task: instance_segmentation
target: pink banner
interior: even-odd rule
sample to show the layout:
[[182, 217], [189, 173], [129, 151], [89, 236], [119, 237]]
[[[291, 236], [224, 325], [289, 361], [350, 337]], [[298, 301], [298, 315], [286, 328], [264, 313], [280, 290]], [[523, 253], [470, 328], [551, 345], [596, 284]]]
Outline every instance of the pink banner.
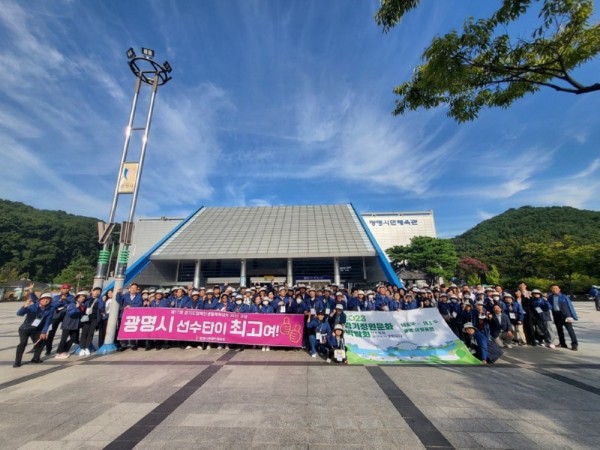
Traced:
[[209, 342], [229, 344], [261, 345], [293, 347], [301, 347], [302, 343], [303, 323], [304, 315], [276, 314], [257, 314], [235, 313], [206, 310], [162, 308], [128, 308], [124, 310], [118, 335], [119, 340], [167, 340]]

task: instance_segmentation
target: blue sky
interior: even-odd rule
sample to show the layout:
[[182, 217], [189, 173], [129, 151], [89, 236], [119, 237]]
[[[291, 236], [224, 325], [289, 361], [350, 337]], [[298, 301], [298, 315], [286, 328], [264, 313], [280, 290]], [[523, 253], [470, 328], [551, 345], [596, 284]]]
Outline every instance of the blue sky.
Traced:
[[[518, 101], [508, 110], [486, 110], [476, 121], [460, 125], [447, 117], [444, 108], [392, 116], [395, 86], [408, 79], [433, 35], [460, 26], [466, 16], [486, 16], [497, 2], [427, 1], [390, 32], [384, 35], [373, 19], [379, 3], [375, 1], [102, 1], [0, 1], [0, 60], [4, 68], [0, 85], [0, 197], [44, 208], [107, 219], [135, 82], [124, 53], [129, 46], [154, 48], [159, 62], [168, 59], [173, 68], [173, 80], [159, 89], [137, 208], [136, 217], [185, 216], [199, 206], [237, 206], [353, 203], [362, 212], [434, 210], [439, 236], [448, 237], [462, 233], [479, 222], [513, 207], [563, 205], [600, 210], [600, 93], [579, 96], [543, 91]], [[598, 57], [576, 72], [584, 83], [597, 82], [600, 66]], [[129, 198], [123, 195], [116, 220], [127, 218]], [[140, 142], [133, 137], [128, 160], [136, 160]]]

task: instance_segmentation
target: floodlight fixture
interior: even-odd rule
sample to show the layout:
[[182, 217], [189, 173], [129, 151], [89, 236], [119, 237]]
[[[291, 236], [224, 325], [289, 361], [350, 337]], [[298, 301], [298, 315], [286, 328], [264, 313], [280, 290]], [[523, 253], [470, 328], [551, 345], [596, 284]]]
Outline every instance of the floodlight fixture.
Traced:
[[163, 66], [165, 70], [167, 73], [171, 73], [172, 72], [172, 68], [167, 60], [163, 64]]
[[128, 58], [130, 60], [136, 57], [136, 54], [133, 48], [131, 47], [127, 50], [126, 54]]
[[154, 50], [147, 48], [142, 48], [142, 54], [147, 58], [151, 59], [153, 58], [155, 53]]

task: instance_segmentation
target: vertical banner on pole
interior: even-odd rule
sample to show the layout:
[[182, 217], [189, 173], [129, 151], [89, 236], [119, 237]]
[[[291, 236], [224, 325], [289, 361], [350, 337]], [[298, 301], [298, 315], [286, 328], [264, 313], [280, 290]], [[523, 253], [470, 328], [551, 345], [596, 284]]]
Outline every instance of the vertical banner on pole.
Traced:
[[118, 193], [121, 194], [129, 194], [134, 193], [137, 180], [139, 165], [138, 163], [126, 163], [123, 165], [123, 169], [120, 175]]

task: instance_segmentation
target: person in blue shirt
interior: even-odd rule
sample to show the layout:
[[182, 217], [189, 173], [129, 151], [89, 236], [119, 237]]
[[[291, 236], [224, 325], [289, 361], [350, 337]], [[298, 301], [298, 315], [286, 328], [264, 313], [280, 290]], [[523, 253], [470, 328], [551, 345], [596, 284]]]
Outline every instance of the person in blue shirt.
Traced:
[[171, 303], [170, 308], [187, 308], [190, 301], [190, 298], [186, 295], [183, 287], [176, 287], [174, 290], [174, 294], [171, 298]]
[[294, 314], [303, 314], [307, 311], [306, 310], [307, 307], [301, 294], [297, 293], [294, 300], [291, 304], [289, 313]]
[[285, 313], [289, 313], [288, 309], [290, 308], [291, 304], [291, 299], [287, 295], [287, 291], [286, 287], [282, 286], [283, 287], [279, 288], [278, 295], [274, 297], [272, 304], [275, 313], [279, 313], [283, 314]]
[[412, 295], [410, 292], [405, 295], [403, 299], [400, 303], [400, 308], [403, 310], [411, 310], [419, 308], [418, 307], [417, 302], [413, 297], [413, 293]]
[[[133, 307], [143, 307], [143, 302], [138, 283], [130, 283], [128, 294], [122, 294], [122, 291], [117, 292], [116, 300], [120, 307], [119, 310], [119, 320], [121, 319], [124, 310]], [[129, 348], [135, 351], [138, 349], [138, 344], [137, 340], [124, 340], [119, 342], [119, 347], [117, 351], [121, 352]]]
[[337, 304], [333, 310], [330, 314], [328, 320], [332, 329], [336, 325], [345, 325], [346, 321], [346, 315], [344, 312], [344, 308], [342, 304]]
[[61, 326], [62, 328], [62, 334], [57, 351], [56, 359], [65, 359], [69, 357], [69, 351], [73, 343], [79, 343], [80, 320], [86, 309], [86, 301], [89, 293], [80, 290], [75, 297], [75, 303], [70, 303], [67, 308], [66, 314]]
[[563, 328], [566, 328], [571, 341], [571, 348], [574, 352], [578, 350], [578, 341], [573, 326], [573, 322], [579, 319], [578, 318], [570, 299], [565, 295], [561, 293], [561, 288], [556, 284], [551, 285], [551, 292], [548, 296], [548, 301], [551, 307], [553, 319], [556, 327], [559, 340], [559, 347], [568, 348], [566, 342]]
[[105, 308], [103, 299], [101, 297], [102, 287], [95, 287], [92, 291], [92, 295], [86, 301], [86, 311], [84, 317], [87, 316], [87, 321], [82, 316], [82, 322], [80, 342], [80, 349], [79, 356], [88, 356], [92, 353], [89, 349], [92, 343], [94, 334], [97, 327], [102, 318]]
[[36, 304], [29, 298], [22, 307], [17, 312], [17, 316], [25, 316], [24, 322], [19, 328], [19, 343], [16, 349], [15, 361], [12, 367], [17, 368], [22, 365], [22, 357], [26, 347], [27, 343], [30, 339], [34, 342], [34, 349], [32, 363], [41, 363], [41, 353], [44, 347], [44, 341], [47, 337], [52, 321], [53, 310], [50, 305], [52, 297], [50, 293], [43, 293]]
[[[65, 283], [61, 285], [59, 294], [51, 296], [51, 303], [50, 305], [53, 310], [52, 324], [48, 332], [47, 337], [44, 342], [46, 350], [45, 356], [49, 356], [51, 354], [54, 338], [65, 316], [67, 305], [75, 302], [75, 297], [70, 293], [71, 285]], [[29, 287], [30, 298], [34, 304], [39, 301], [34, 291], [34, 283], [31, 283]]]
[[499, 302], [493, 308], [493, 313], [488, 314], [490, 326], [490, 337], [495, 341], [498, 346], [502, 346], [508, 348], [512, 348], [512, 340], [514, 336], [512, 326], [508, 317], [503, 311]]
[[332, 360], [337, 363], [347, 364], [347, 347], [345, 346], [344, 331], [344, 327], [340, 324], [336, 324], [333, 328], [333, 332], [328, 335], [328, 356], [326, 362], [330, 364]]
[[555, 346], [552, 342], [553, 338], [549, 324], [552, 320], [551, 306], [547, 300], [543, 296], [541, 291], [537, 289], [533, 289], [531, 292], [531, 298], [529, 306], [532, 322], [533, 346], [541, 345], [545, 345], [549, 348], [555, 348]]
[[311, 314], [318, 310], [323, 310], [327, 308], [327, 305], [323, 305], [323, 303], [316, 296], [316, 290], [312, 287], [308, 289], [308, 298], [305, 302], [308, 310]]
[[376, 311], [377, 309], [376, 300], [375, 302], [375, 297], [372, 291], [367, 291], [365, 300], [362, 306], [360, 307], [361, 311]]
[[463, 332], [466, 336], [466, 345], [470, 350], [472, 354], [484, 364], [488, 364], [488, 339], [486, 335], [475, 328], [472, 323], [466, 323], [463, 327]]
[[186, 307], [190, 309], [203, 309], [204, 305], [202, 300], [200, 297], [200, 293], [199, 291], [193, 290], [191, 293], [191, 297]]
[[400, 291], [395, 291], [388, 305], [389, 311], [395, 311], [402, 310], [402, 297]]
[[325, 311], [320, 310], [316, 312], [316, 316], [308, 316], [307, 322], [308, 338], [311, 357], [315, 358], [317, 356], [317, 352], [321, 354], [327, 354], [327, 349], [328, 337], [331, 332], [331, 328], [325, 314]]
[[524, 312], [520, 304], [514, 301], [513, 296], [506, 291], [503, 296], [505, 306], [503, 311], [508, 317], [513, 329], [515, 342], [520, 346], [526, 344], [526, 340], [523, 327], [524, 316]]

